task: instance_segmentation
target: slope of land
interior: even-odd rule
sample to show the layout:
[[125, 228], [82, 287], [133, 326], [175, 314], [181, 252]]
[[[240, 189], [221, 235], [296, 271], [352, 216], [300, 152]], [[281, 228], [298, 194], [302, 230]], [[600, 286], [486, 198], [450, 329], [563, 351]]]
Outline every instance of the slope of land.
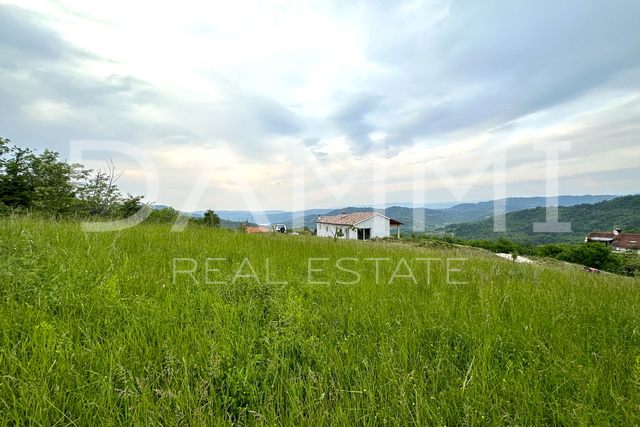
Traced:
[[490, 218], [470, 224], [458, 224], [446, 226], [445, 231], [463, 239], [488, 239], [493, 240], [503, 237], [521, 243], [541, 244], [570, 242], [577, 243], [583, 241], [586, 235], [593, 231], [612, 231], [614, 227], [620, 227], [629, 232], [640, 232], [640, 195], [631, 195], [591, 204], [584, 204], [558, 208], [559, 222], [571, 222], [571, 233], [533, 233], [533, 223], [546, 221], [546, 209], [541, 207], [508, 213], [506, 217], [507, 232], [494, 232], [494, 219]]
[[170, 232], [171, 225], [145, 224], [119, 232], [83, 233], [78, 223], [11, 217], [0, 221], [0, 425], [79, 425], [429, 425], [639, 425], [640, 333], [638, 280], [603, 274], [514, 263], [481, 251], [447, 245], [414, 247], [388, 242], [347, 241], [270, 233], [252, 235], [204, 227], [189, 227], [183, 232]]

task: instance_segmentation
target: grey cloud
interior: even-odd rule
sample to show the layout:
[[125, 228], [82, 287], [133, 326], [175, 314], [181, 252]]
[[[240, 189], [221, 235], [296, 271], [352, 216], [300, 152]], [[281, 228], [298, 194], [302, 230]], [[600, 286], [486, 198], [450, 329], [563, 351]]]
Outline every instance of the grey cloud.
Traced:
[[127, 101], [133, 104], [141, 104], [152, 103], [157, 100], [158, 96], [147, 82], [131, 76], [121, 75], [110, 75], [103, 78], [90, 77], [72, 72], [41, 71], [37, 70], [31, 72], [31, 78], [38, 82], [39, 95], [48, 97], [69, 103], [78, 107], [93, 105], [100, 106], [111, 102], [119, 95], [127, 95]]
[[[129, 76], [110, 76], [103, 79], [70, 72], [33, 72], [28, 78], [19, 80], [0, 69], [0, 99], [8, 101], [0, 103], [0, 127], [17, 142], [22, 135], [22, 143], [32, 146], [53, 146], [59, 150], [67, 146], [70, 139], [111, 139], [146, 145], [151, 141], [160, 141], [164, 144], [196, 144], [226, 139], [238, 154], [251, 157], [260, 156], [267, 158], [273, 153], [267, 141], [271, 136], [283, 135], [288, 136], [298, 134], [304, 125], [303, 120], [274, 100], [258, 96], [249, 96], [228, 90], [223, 100], [209, 103], [188, 101], [176, 95], [164, 93], [146, 82]], [[58, 123], [49, 123], [45, 126], [32, 126], [33, 118], [26, 115], [23, 107], [38, 99], [53, 100], [70, 105], [81, 120], [64, 120]], [[147, 106], [160, 111], [167, 120], [152, 120], [134, 112], [134, 108]]]
[[360, 92], [362, 93], [349, 94], [335, 113], [330, 119], [339, 130], [343, 134], [347, 137], [354, 152], [358, 154], [363, 154], [368, 149], [371, 144], [369, 134], [377, 129], [365, 116], [377, 109], [384, 97], [370, 92]]
[[[208, 103], [190, 101], [188, 96], [168, 92], [145, 81], [127, 75], [95, 76], [83, 72], [85, 60], [108, 61], [94, 56], [68, 43], [51, 27], [46, 16], [16, 7], [0, 5], [0, 126], [4, 136], [13, 138], [16, 143], [36, 148], [46, 147], [65, 152], [71, 139], [94, 139], [117, 140], [146, 145], [151, 141], [167, 144], [191, 144], [223, 139], [228, 140], [240, 154], [251, 156], [267, 156], [273, 152], [265, 140], [274, 135], [296, 135], [304, 128], [304, 121], [277, 101], [260, 95], [244, 93], [236, 82], [223, 75], [213, 73], [210, 77], [220, 90], [223, 99]], [[34, 118], [27, 113], [30, 107], [38, 101], [64, 103], [73, 111], [73, 118], [34, 124]], [[141, 117], [136, 107], [147, 107], [160, 111], [166, 120]]]
[[97, 58], [92, 54], [69, 44], [57, 33], [46, 25], [49, 19], [45, 15], [10, 5], [0, 5], [0, 62], [3, 68], [15, 69], [28, 64], [32, 64], [40, 60], [49, 60], [53, 61], [77, 58], [84, 59]]
[[274, 100], [260, 96], [256, 96], [245, 99], [246, 103], [245, 107], [248, 112], [256, 117], [263, 131], [268, 134], [283, 135], [294, 135], [301, 131], [303, 127], [302, 121], [290, 110]]
[[[174, 127], [168, 135], [189, 134], [187, 130], [165, 123], [158, 123], [153, 126], [135, 123], [130, 110], [137, 105], [153, 105], [163, 98], [146, 83], [129, 76], [110, 76], [103, 79], [62, 68], [58, 71], [53, 67], [47, 71], [41, 70], [33, 70], [25, 77], [17, 78], [10, 72], [0, 69], [0, 99], [7, 102], [0, 102], [0, 125], [6, 134], [22, 144], [38, 148], [50, 147], [63, 152], [68, 146], [69, 139], [105, 139], [130, 141], [136, 138], [155, 137], [159, 134], [167, 135], [168, 128]], [[38, 119], [28, 112], [34, 103], [41, 100], [46, 102], [65, 103], [72, 111], [72, 118], [36, 124]]]
[[[368, 134], [379, 129], [387, 133], [388, 156], [396, 155], [418, 138], [453, 140], [459, 135], [491, 130], [496, 139], [513, 130], [521, 117], [559, 105], [605, 85], [621, 73], [640, 67], [640, 33], [636, 22], [640, 12], [639, 2], [591, 3], [574, 0], [559, 3], [539, 2], [387, 2], [379, 0], [371, 2], [338, 2], [336, 14], [348, 23], [366, 27], [367, 61], [380, 65], [378, 71], [358, 76], [357, 89], [345, 87], [330, 100], [338, 106], [326, 117], [304, 117], [295, 113], [300, 105], [285, 105], [278, 100], [243, 90], [242, 82], [215, 71], [206, 76], [221, 98], [201, 102], [202, 94], [175, 93], [131, 76], [115, 75], [103, 78], [84, 73], [84, 61], [106, 61], [69, 43], [51, 27], [48, 16], [12, 6], [0, 5], [0, 130], [19, 144], [60, 149], [71, 139], [114, 139], [143, 145], [153, 143], [168, 146], [198, 144], [224, 139], [241, 155], [268, 161], [273, 153], [282, 149], [271, 142], [277, 136], [295, 137], [313, 150], [320, 146], [324, 137], [345, 136], [354, 154], [361, 155], [372, 144]], [[591, 119], [587, 126], [562, 137], [575, 143], [571, 158], [586, 157], [603, 148], [609, 151], [638, 145], [640, 106], [636, 101]], [[23, 109], [39, 99], [68, 104], [78, 115], [73, 119], [37, 124]], [[508, 151], [509, 167], [539, 161], [542, 154], [527, 146]], [[632, 77], [619, 83], [620, 93], [627, 93], [636, 80]], [[146, 106], [160, 113], [161, 119], [139, 116]], [[194, 27], [194, 33], [203, 35], [217, 30], [204, 24]], [[276, 76], [292, 86], [300, 84], [285, 72]], [[287, 54], [283, 61], [291, 61], [293, 71], [300, 57]], [[328, 155], [315, 153], [323, 161], [330, 161]]]
[[[534, 2], [480, 2], [452, 1], [441, 9], [448, 9], [445, 13], [426, 3], [412, 9], [406, 3], [393, 9], [365, 9], [366, 22], [370, 22], [368, 57], [392, 71], [386, 75], [374, 77], [370, 82], [383, 94], [389, 95], [385, 101], [397, 110], [404, 109], [402, 116], [388, 126], [389, 143], [399, 145], [410, 144], [412, 138], [443, 135], [447, 133], [467, 129], [475, 132], [497, 127], [521, 117], [571, 100], [608, 81], [622, 71], [640, 66], [640, 33], [636, 18], [640, 13], [640, 3], [631, 1], [606, 4], [575, 1], [556, 3]], [[423, 17], [426, 24], [422, 26], [416, 24], [417, 17]], [[431, 24], [429, 19], [439, 13], [441, 17]]]
[[[606, 153], [617, 150], [623, 150], [637, 147], [640, 133], [640, 97], [636, 97], [619, 106], [614, 111], [606, 110], [586, 116], [580, 117], [577, 122], [570, 125], [570, 131], [553, 136], [553, 139], [560, 141], [571, 141], [571, 152], [559, 152], [560, 162], [569, 161], [584, 161], [598, 153]], [[508, 166], [512, 168], [536, 162], [544, 161], [545, 157], [544, 152], [533, 150], [533, 144], [537, 141], [532, 140], [529, 144], [512, 147], [507, 147], [507, 158]], [[585, 165], [587, 169], [596, 165]], [[605, 165], [614, 168], [616, 164]], [[598, 167], [603, 167], [601, 163]]]
[[[621, 195], [638, 193], [638, 188], [637, 184], [640, 180], [640, 168], [622, 168], [616, 169], [587, 172], [578, 174], [562, 176], [559, 179], [559, 194], [614, 194]], [[508, 184], [508, 195], [545, 195], [546, 191], [546, 179], [538, 179], [540, 180], [521, 181]], [[489, 185], [485, 188], [489, 189]]]
[[308, 147], [317, 147], [319, 142], [320, 142], [320, 138], [314, 137], [307, 137], [309, 138], [305, 138], [302, 142]]
[[[20, 144], [36, 148], [50, 148], [63, 152], [67, 149], [69, 139], [115, 139], [124, 140], [135, 131], [135, 126], [127, 116], [130, 106], [140, 102], [149, 102], [150, 88], [143, 82], [128, 76], [111, 76], [104, 78], [90, 76], [82, 72], [84, 61], [107, 61], [66, 42], [59, 33], [52, 28], [51, 18], [40, 13], [8, 5], [0, 5], [0, 125], [4, 134]], [[36, 102], [50, 102], [68, 105], [73, 112], [73, 119], [40, 122], [27, 112]]]
[[196, 103], [173, 100], [174, 104], [172, 108], [176, 113], [176, 122], [188, 122], [196, 135], [203, 140], [225, 140], [232, 144], [235, 151], [244, 156], [268, 158], [272, 153], [269, 141], [272, 136], [294, 136], [299, 134], [304, 126], [304, 121], [288, 109], [272, 99], [256, 95], [248, 95], [232, 91], [226, 91], [223, 99], [215, 102], [207, 103]]

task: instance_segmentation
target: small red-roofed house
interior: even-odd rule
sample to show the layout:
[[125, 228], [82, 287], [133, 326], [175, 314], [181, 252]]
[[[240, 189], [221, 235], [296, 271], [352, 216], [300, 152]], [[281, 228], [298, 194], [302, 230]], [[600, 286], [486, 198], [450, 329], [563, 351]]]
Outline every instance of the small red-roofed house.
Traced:
[[269, 231], [270, 230], [264, 227], [246, 227], [246, 231], [249, 233], [268, 233]]

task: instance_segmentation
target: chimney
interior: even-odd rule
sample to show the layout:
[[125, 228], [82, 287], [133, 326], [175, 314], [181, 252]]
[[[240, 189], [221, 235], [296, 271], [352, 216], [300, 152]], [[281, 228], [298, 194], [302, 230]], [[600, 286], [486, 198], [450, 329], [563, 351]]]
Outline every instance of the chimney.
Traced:
[[343, 216], [343, 218], [346, 217], [346, 211], [343, 210], [342, 212]]
[[621, 234], [622, 232], [622, 228], [615, 228], [614, 230], [614, 234]]
[[318, 221], [321, 220], [322, 217], [321, 214], [317, 214], [317, 219]]

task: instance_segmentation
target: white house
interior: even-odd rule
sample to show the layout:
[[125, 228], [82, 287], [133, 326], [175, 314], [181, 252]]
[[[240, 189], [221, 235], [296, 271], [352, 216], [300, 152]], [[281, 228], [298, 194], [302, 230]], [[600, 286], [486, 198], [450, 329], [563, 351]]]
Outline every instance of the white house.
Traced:
[[316, 234], [321, 237], [336, 237], [348, 239], [368, 240], [372, 238], [387, 237], [390, 235], [391, 227], [396, 227], [396, 234], [399, 238], [401, 223], [377, 212], [356, 212], [349, 214], [344, 213], [340, 215], [324, 217], [318, 216]]

